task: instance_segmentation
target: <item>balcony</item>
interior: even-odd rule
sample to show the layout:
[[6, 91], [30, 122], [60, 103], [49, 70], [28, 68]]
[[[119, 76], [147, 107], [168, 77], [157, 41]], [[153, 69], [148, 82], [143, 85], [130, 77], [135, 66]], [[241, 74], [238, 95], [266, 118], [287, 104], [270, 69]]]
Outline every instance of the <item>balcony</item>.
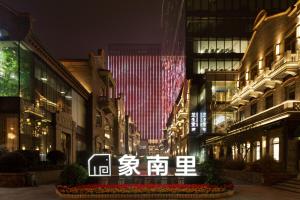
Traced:
[[113, 79], [112, 74], [109, 70], [103, 69], [99, 69], [98, 72], [99, 75], [102, 80], [107, 86], [108, 87], [112, 87], [110, 86], [114, 87], [115, 85], [115, 80]]
[[230, 126], [228, 134], [232, 134], [247, 130], [277, 121], [281, 120], [282, 119], [290, 117], [292, 114], [296, 114], [296, 113], [300, 114], [300, 101], [288, 100], [276, 106], [275, 106], [263, 111], [249, 117], [241, 121], [237, 122]]
[[98, 104], [101, 110], [102, 109], [105, 113], [110, 114], [108, 113], [116, 114], [116, 108], [115, 103], [113, 98], [110, 98], [106, 96], [102, 96], [98, 97]]
[[234, 106], [242, 105], [246, 104], [252, 97], [256, 98], [263, 94], [266, 88], [273, 89], [277, 84], [281, 84], [283, 79], [289, 75], [296, 76], [300, 68], [299, 61], [299, 56], [296, 54], [291, 54], [290, 52], [286, 52], [285, 56], [283, 57], [272, 65], [272, 69], [261, 70], [258, 77], [253, 80], [247, 81], [247, 84], [234, 95], [230, 104]]

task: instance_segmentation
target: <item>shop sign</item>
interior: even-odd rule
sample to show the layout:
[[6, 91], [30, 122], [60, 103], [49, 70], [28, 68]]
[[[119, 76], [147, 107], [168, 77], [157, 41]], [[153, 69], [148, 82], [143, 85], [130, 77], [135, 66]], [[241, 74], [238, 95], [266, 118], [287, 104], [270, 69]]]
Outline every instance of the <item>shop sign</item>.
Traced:
[[[111, 176], [111, 154], [94, 154], [89, 158], [88, 163], [88, 170], [89, 176], [98, 177]], [[158, 155], [154, 156], [147, 156], [147, 176], [169, 176], [169, 168], [168, 164], [169, 158], [168, 156], [161, 156]], [[140, 163], [138, 157], [136, 156], [124, 154], [121, 158], [118, 159], [119, 163], [118, 170], [118, 176], [125, 176], [142, 175], [138, 168]], [[195, 165], [195, 160], [196, 162], [195, 156], [176, 156], [176, 165], [175, 176], [197, 176]]]
[[196, 132], [198, 130], [199, 126], [199, 113], [197, 112], [191, 112], [190, 120], [190, 124], [191, 132]]

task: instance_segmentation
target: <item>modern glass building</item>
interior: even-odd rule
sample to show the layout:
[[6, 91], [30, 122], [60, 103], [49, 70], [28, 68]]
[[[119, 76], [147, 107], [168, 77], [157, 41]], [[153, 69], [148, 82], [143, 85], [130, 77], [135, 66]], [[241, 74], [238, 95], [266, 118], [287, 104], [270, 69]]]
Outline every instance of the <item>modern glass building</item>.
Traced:
[[31, 24], [29, 16], [19, 14], [12, 10], [4, 6], [0, 6], [0, 97], [0, 147], [12, 151], [20, 149], [25, 150], [34, 150], [39, 151], [42, 159], [44, 159], [47, 152], [57, 149], [63, 151], [66, 155], [70, 163], [75, 159], [76, 150], [80, 150], [85, 148], [86, 126], [85, 117], [88, 94], [86, 90], [54, 59], [49, 55], [34, 36], [31, 30]]
[[[243, 56], [247, 49], [251, 35], [255, 19], [257, 15], [262, 9], [266, 10], [268, 14], [273, 14], [284, 10], [295, 3], [295, 0], [286, 1], [276, 0], [187, 0], [185, 1], [179, 0], [169, 1], [163, 1], [169, 4], [169, 9], [162, 13], [170, 12], [184, 2], [185, 5], [178, 14], [170, 19], [165, 19], [169, 22], [162, 22], [165, 24], [171, 23], [183, 26], [177, 30], [185, 29], [185, 60], [186, 78], [190, 80], [190, 124], [189, 141], [187, 154], [194, 154], [201, 155], [201, 146], [205, 145], [205, 141], [211, 137], [223, 134], [228, 131], [226, 125], [232, 123], [235, 119], [232, 108], [230, 109], [230, 101], [233, 95], [236, 91], [236, 86], [234, 81], [241, 63]], [[191, 125], [192, 113], [196, 116], [198, 127], [192, 129]], [[163, 47], [168, 45], [169, 40], [163, 40]], [[176, 36], [176, 31], [168, 35]], [[172, 51], [172, 45], [167, 48]], [[183, 20], [184, 24], [178, 23]], [[177, 16], [181, 16], [180, 21]], [[181, 41], [178, 37], [176, 41]]]

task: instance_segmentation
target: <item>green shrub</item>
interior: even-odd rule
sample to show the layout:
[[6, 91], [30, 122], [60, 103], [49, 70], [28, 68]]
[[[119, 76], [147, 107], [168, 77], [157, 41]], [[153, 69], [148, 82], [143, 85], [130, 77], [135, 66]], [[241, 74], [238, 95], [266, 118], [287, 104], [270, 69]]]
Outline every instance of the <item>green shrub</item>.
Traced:
[[0, 157], [5, 154], [9, 152], [8, 151], [6, 147], [2, 147], [1, 145], [0, 150]]
[[66, 185], [76, 185], [84, 183], [87, 180], [88, 176], [87, 170], [83, 167], [77, 164], [73, 164], [65, 167], [60, 176], [61, 180], [61, 184]]
[[265, 156], [261, 158], [261, 159], [249, 164], [248, 169], [249, 170], [251, 171], [263, 173], [278, 172], [282, 171], [282, 167], [280, 163], [275, 160], [274, 159], [273, 157], [269, 156]]
[[236, 160], [228, 160], [224, 161], [224, 167], [225, 169], [236, 170], [244, 170], [246, 168], [246, 164], [244, 160], [242, 159], [238, 159]]
[[28, 167], [28, 163], [27, 161], [21, 153], [17, 152], [12, 152], [4, 154], [0, 158], [0, 172], [23, 172], [27, 171]]
[[86, 151], [77, 151], [76, 156], [76, 163], [86, 168], [87, 168], [87, 164], [88, 160], [91, 155], [91, 154]]
[[200, 175], [207, 177], [206, 178], [206, 183], [220, 185], [218, 184], [223, 184], [223, 179], [221, 179], [221, 175], [223, 171], [223, 165], [222, 161], [217, 160], [213, 159], [210, 159], [199, 165]]
[[60, 151], [56, 150], [52, 150], [54, 151], [50, 151], [47, 155], [47, 159], [51, 164], [58, 165], [63, 165], [66, 160], [66, 157], [64, 153]]
[[16, 152], [18, 152], [27, 160], [29, 167], [34, 167], [38, 165], [39, 165], [40, 161], [40, 156], [38, 151], [32, 150], [19, 150]]

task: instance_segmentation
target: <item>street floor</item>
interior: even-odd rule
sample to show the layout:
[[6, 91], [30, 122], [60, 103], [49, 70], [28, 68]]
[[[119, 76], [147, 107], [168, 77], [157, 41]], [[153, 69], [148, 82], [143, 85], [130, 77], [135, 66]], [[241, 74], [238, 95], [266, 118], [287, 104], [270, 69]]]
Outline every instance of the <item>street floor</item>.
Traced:
[[[224, 199], [222, 200], [300, 200], [300, 194], [280, 190], [270, 187], [253, 185], [239, 184], [236, 187], [236, 194], [232, 197]], [[61, 200], [56, 194], [54, 185], [42, 185], [37, 187], [13, 188], [0, 188], [0, 200]]]

